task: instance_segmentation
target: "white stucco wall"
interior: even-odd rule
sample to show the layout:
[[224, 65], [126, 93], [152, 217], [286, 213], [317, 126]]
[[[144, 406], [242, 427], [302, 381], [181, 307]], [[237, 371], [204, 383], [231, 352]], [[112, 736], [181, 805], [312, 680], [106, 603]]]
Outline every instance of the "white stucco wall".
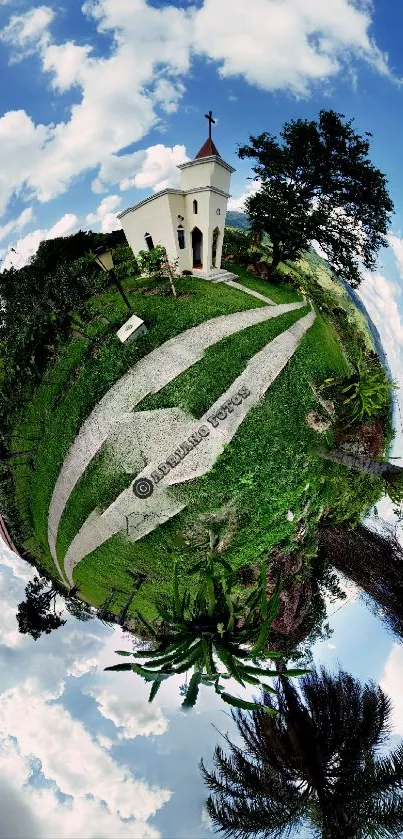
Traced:
[[[183, 195], [172, 195], [165, 193], [164, 195], [158, 196], [123, 215], [120, 220], [128, 242], [136, 256], [140, 250], [146, 250], [147, 246], [143, 235], [147, 232], [152, 236], [154, 245], [165, 245], [169, 260], [175, 260], [177, 256], [176, 246], [177, 242], [176, 236], [177, 214], [185, 215], [185, 203]], [[171, 217], [176, 210], [176, 218]]]
[[184, 190], [206, 186], [213, 186], [228, 193], [230, 182], [231, 170], [229, 169], [215, 157], [208, 157], [198, 160], [194, 160], [180, 166], [181, 176], [180, 188]]

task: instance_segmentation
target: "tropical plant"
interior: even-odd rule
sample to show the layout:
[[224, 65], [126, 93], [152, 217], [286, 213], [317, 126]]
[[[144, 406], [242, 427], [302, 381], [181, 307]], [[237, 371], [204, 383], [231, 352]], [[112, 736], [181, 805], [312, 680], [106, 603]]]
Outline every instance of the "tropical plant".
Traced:
[[286, 123], [281, 133], [282, 143], [267, 132], [255, 137], [251, 136], [249, 145], [240, 146], [238, 153], [241, 159], [248, 157], [256, 160], [253, 171], [259, 186], [258, 191], [246, 199], [245, 207], [253, 229], [269, 234], [273, 248], [272, 271], [276, 269], [280, 261], [297, 259], [313, 240], [319, 242], [334, 270], [354, 287], [361, 283], [360, 264], [369, 270], [375, 267], [378, 250], [385, 245], [393, 205], [388, 193], [386, 177], [371, 162], [368, 156], [370, 145], [368, 132], [363, 138], [355, 132], [351, 121], [345, 121], [343, 115], [322, 109], [317, 122], [298, 119]]
[[376, 364], [373, 360], [369, 361], [364, 359], [361, 351], [357, 362], [353, 363], [354, 373], [339, 382], [333, 377], [326, 379], [319, 390], [323, 390], [330, 387], [334, 393], [336, 402], [340, 401], [346, 419], [349, 424], [355, 424], [372, 419], [389, 408], [391, 400], [391, 393], [397, 386], [387, 378], [386, 374], [380, 364]]
[[[233, 696], [226, 691], [221, 682], [232, 678], [243, 687], [248, 684], [260, 687], [265, 680], [278, 674], [263, 667], [261, 662], [268, 659], [282, 659], [282, 653], [275, 651], [266, 651], [270, 626], [276, 615], [280, 604], [279, 585], [269, 601], [266, 594], [267, 565], [263, 562], [259, 581], [244, 602], [234, 591], [235, 577], [229, 564], [222, 558], [208, 558], [197, 563], [188, 573], [193, 576], [197, 575], [198, 582], [194, 596], [187, 588], [180, 594], [177, 562], [174, 567], [172, 607], [169, 611], [159, 607], [158, 612], [163, 624], [158, 630], [137, 611], [138, 617], [148, 631], [154, 645], [153, 650], [131, 653], [116, 651], [120, 655], [143, 659], [143, 663], [121, 663], [105, 669], [115, 671], [133, 671], [152, 684], [149, 701], [153, 700], [162, 682], [172, 676], [193, 670], [182, 705], [185, 709], [195, 706], [200, 684], [212, 686], [226, 703], [246, 709], [255, 707], [255, 703]], [[293, 670], [285, 674], [298, 675], [307, 671]], [[214, 568], [215, 563], [220, 565], [220, 573]], [[264, 685], [268, 694], [274, 689]], [[267, 707], [268, 713], [275, 713], [271, 707]]]
[[277, 699], [265, 693], [262, 701], [280, 713], [269, 716], [262, 707], [247, 714], [237, 711], [231, 712], [244, 745], [235, 744], [225, 735], [229, 753], [217, 746], [214, 753], [215, 771], [208, 771], [202, 760], [201, 771], [211, 794], [207, 802], [207, 811], [214, 824], [225, 836], [246, 839], [251, 836], [276, 839], [297, 834], [301, 827], [311, 827], [312, 835], [329, 839], [383, 839], [403, 836], [403, 743], [388, 755], [377, 752], [384, 741], [391, 710], [390, 702], [379, 686], [370, 683], [363, 686], [345, 671], [332, 676], [324, 669], [314, 670], [300, 681], [298, 692], [288, 680], [281, 677]]

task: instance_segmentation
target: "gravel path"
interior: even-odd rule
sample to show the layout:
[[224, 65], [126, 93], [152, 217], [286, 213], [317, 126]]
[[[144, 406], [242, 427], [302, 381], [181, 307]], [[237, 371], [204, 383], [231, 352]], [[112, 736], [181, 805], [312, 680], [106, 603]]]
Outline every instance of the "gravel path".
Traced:
[[55, 485], [49, 509], [48, 526], [48, 539], [51, 553], [62, 577], [56, 553], [56, 538], [62, 515], [72, 491], [93, 458], [116, 427], [129, 419], [134, 407], [149, 394], [155, 393], [202, 358], [206, 349], [226, 337], [253, 325], [306, 306], [306, 301], [274, 306], [264, 306], [211, 319], [170, 339], [143, 358], [120, 379], [105, 395], [95, 407], [81, 428], [66, 457]]
[[[200, 420], [191, 419], [179, 409], [165, 409], [135, 414], [126, 420], [125, 427], [115, 431], [113, 445], [124, 462], [127, 451], [127, 436], [131, 441], [131, 446], [143, 455], [148, 464], [135, 479], [102, 514], [94, 510], [73, 540], [66, 555], [64, 564], [69, 583], [73, 585], [73, 570], [79, 561], [117, 533], [124, 531], [135, 542], [185, 508], [186, 503], [175, 498], [174, 486], [201, 476], [210, 470], [226, 445], [233, 437], [248, 412], [261, 401], [269, 387], [282, 370], [295, 351], [301, 338], [314, 322], [315, 313], [311, 311], [252, 357], [243, 372]], [[137, 497], [134, 491], [134, 484], [138, 486], [144, 497]]]

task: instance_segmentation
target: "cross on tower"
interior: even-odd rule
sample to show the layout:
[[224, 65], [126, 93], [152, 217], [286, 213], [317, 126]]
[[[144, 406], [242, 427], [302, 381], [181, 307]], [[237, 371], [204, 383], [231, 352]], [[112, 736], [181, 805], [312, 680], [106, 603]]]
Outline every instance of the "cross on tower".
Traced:
[[214, 120], [212, 116], [212, 112], [211, 110], [207, 113], [209, 114], [205, 114], [205, 118], [209, 121], [209, 138], [211, 141], [211, 131], [212, 123], [215, 124], [215, 118]]

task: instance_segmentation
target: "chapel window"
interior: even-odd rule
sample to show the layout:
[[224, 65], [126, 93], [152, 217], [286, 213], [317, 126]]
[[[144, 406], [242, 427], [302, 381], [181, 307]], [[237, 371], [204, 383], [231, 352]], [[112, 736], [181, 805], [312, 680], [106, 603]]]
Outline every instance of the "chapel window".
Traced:
[[152, 250], [154, 247], [154, 245], [152, 237], [149, 233], [146, 232], [144, 237], [148, 248], [148, 250]]
[[198, 213], [198, 204], [197, 200], [193, 200], [193, 213], [196, 214]]
[[179, 248], [183, 250], [186, 246], [185, 239], [185, 233], [184, 229], [182, 225], [179, 225], [177, 231]]

